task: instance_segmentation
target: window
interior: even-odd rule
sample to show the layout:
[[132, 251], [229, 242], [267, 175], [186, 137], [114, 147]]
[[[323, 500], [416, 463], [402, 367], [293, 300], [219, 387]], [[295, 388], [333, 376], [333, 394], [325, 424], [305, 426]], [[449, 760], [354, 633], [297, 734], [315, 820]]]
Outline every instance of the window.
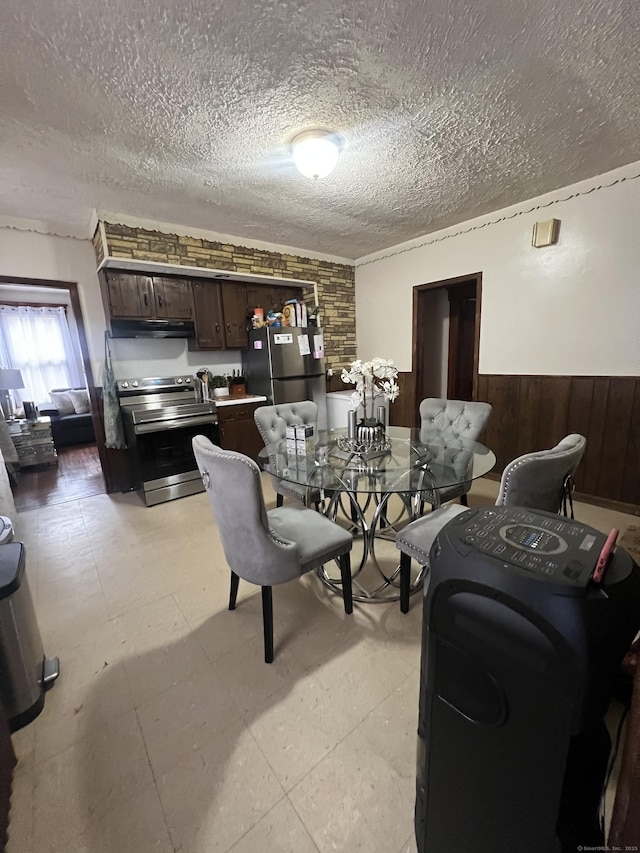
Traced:
[[0, 365], [21, 370], [25, 388], [13, 392], [16, 408], [20, 407], [25, 398], [38, 404], [49, 400], [49, 393], [52, 388], [85, 386], [82, 364], [73, 343], [64, 306], [42, 306], [0, 305]]

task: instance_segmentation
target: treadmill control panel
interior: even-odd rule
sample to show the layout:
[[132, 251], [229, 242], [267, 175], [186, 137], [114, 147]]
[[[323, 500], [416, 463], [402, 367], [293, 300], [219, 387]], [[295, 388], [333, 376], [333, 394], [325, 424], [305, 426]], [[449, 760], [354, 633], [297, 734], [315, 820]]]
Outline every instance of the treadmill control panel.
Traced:
[[574, 587], [585, 587], [589, 581], [607, 537], [594, 529], [557, 515], [517, 508], [495, 507], [496, 508], [471, 510], [455, 518], [445, 529], [448, 537], [456, 551], [463, 556], [476, 552], [510, 565], [535, 576]]

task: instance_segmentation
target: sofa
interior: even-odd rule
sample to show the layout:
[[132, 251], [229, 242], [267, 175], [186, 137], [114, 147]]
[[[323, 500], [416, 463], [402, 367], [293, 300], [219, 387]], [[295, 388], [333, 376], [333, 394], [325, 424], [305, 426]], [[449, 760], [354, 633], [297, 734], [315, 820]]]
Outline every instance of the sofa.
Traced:
[[95, 443], [95, 435], [87, 388], [58, 388], [50, 390], [51, 404], [44, 404], [39, 407], [39, 415], [51, 418], [51, 424], [52, 436], [56, 449], [82, 444]]

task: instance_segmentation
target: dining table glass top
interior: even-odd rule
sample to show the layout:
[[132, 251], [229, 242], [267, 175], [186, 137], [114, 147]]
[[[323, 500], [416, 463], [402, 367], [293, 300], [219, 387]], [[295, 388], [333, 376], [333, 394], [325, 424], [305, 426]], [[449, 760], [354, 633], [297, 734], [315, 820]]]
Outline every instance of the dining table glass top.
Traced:
[[386, 427], [385, 448], [366, 452], [355, 452], [349, 448], [345, 428], [317, 432], [306, 455], [298, 455], [288, 450], [287, 439], [267, 446], [260, 451], [258, 461], [261, 468], [279, 479], [328, 491], [347, 491], [359, 493], [415, 493], [467, 483], [490, 472], [496, 463], [495, 454], [484, 445], [463, 438], [445, 439], [434, 430], [400, 427]]

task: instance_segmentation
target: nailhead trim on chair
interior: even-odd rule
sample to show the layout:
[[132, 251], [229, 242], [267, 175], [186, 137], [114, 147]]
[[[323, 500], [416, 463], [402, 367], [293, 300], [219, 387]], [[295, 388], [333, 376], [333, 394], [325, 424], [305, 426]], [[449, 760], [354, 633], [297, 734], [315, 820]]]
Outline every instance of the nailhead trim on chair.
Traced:
[[[561, 447], [557, 452], [552, 455], [547, 451], [535, 451], [531, 454], [527, 454], [522, 458], [509, 463], [506, 477], [504, 479], [504, 485], [496, 501], [502, 501], [509, 490], [509, 483], [515, 471], [525, 465], [536, 463], [540, 458], [538, 454], [544, 453], [546, 459], [551, 459], [565, 454], [575, 449], [575, 445]], [[559, 509], [562, 502], [562, 494], [560, 497]]]
[[514, 471], [527, 464], [536, 460], [527, 459], [523, 459], [512, 464], [504, 481], [504, 487], [501, 492], [498, 499], [503, 499], [509, 488], [509, 484]]
[[[333, 559], [334, 556], [339, 556], [350, 551], [350, 548], [346, 548], [344, 551], [336, 552], [334, 548], [318, 556], [318, 560], [317, 565], [322, 565], [329, 559]], [[274, 535], [272, 531], [268, 529], [269, 535], [274, 542], [284, 547], [293, 547], [298, 548], [297, 544], [288, 540], [283, 540]], [[255, 467], [255, 463], [248, 459], [238, 458], [237, 461], [249, 467], [254, 475], [259, 477], [260, 473]], [[201, 475], [206, 489], [210, 488], [210, 473], [205, 469]], [[215, 456], [222, 456], [213, 450], [209, 452]], [[208, 480], [208, 484], [204, 482], [205, 474]]]
[[[397, 545], [398, 541], [402, 543], [407, 550], [411, 549], [412, 553], [412, 559], [416, 559], [417, 562], [421, 565], [427, 565], [429, 561], [429, 552], [424, 551], [424, 550], [404, 542], [404, 541], [397, 537], [396, 543], [396, 547], [400, 550], [400, 545]], [[421, 561], [417, 557], [413, 557], [413, 554], [417, 554], [421, 555]]]

